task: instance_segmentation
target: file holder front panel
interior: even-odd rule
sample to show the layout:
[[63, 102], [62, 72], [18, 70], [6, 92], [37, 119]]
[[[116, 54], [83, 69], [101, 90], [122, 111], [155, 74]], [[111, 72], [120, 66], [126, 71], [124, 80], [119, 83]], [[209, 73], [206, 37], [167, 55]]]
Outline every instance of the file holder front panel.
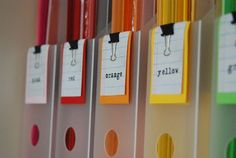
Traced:
[[30, 157], [39, 158], [43, 157], [47, 158], [51, 158], [53, 155], [53, 149], [54, 143], [53, 143], [55, 132], [54, 126], [56, 114], [56, 109], [57, 103], [56, 101], [57, 93], [55, 93], [57, 89], [57, 83], [56, 79], [58, 76], [57, 70], [56, 68], [58, 63], [58, 59], [56, 46], [49, 46], [48, 67], [48, 78], [47, 93], [48, 91], [47, 98], [47, 104], [29, 104], [25, 105], [24, 109], [23, 140], [23, 148], [22, 157], [27, 158], [32, 158]]
[[[67, 158], [77, 157], [92, 158], [93, 140], [93, 136], [94, 116], [95, 96], [96, 88], [94, 88], [96, 85], [96, 60], [97, 56], [95, 50], [95, 39], [92, 40], [88, 40], [87, 43], [86, 73], [86, 98], [84, 104], [63, 104], [59, 103], [58, 108], [57, 126], [56, 145], [56, 151], [55, 155], [57, 158], [62, 157], [69, 157]], [[70, 130], [73, 130], [75, 135], [74, 142], [72, 140], [68, 140], [67, 135]], [[68, 143], [72, 143], [72, 146], [68, 145]], [[61, 85], [60, 87], [60, 93], [61, 91]]]
[[[141, 51], [140, 45], [142, 45], [141, 40], [142, 37], [141, 32], [134, 32], [132, 38], [131, 67], [131, 85], [130, 100], [129, 104], [120, 104], [116, 105], [108, 104], [104, 105], [100, 104], [99, 95], [100, 97], [100, 78], [98, 78], [97, 85], [96, 111], [95, 113], [94, 148], [93, 152], [94, 158], [115, 157], [113, 158], [124, 157], [143, 157], [143, 142], [144, 118], [145, 94], [146, 90], [145, 86], [146, 80], [145, 76], [146, 72], [146, 52]], [[98, 63], [98, 76], [100, 76], [100, 66]], [[101, 54], [99, 51], [98, 60], [99, 62], [101, 59]]]
[[[156, 157], [160, 156], [162, 149], [165, 150], [164, 144], [167, 143], [163, 140], [169, 140], [170, 147], [166, 153], [168, 153], [170, 157], [183, 158], [196, 157], [196, 153], [197, 135], [198, 124], [199, 90], [199, 81], [200, 71], [199, 73], [200, 65], [200, 50], [201, 28], [201, 22], [192, 22], [190, 26], [190, 38], [189, 61], [189, 79], [188, 92], [189, 90], [188, 98], [188, 102], [184, 104], [159, 104], [157, 105], [149, 103], [150, 87], [151, 65], [150, 40], [149, 43], [148, 64], [147, 95], [146, 103], [145, 126], [145, 138], [144, 157]], [[147, 26], [151, 30], [151, 26]], [[149, 35], [151, 36], [151, 32]]]

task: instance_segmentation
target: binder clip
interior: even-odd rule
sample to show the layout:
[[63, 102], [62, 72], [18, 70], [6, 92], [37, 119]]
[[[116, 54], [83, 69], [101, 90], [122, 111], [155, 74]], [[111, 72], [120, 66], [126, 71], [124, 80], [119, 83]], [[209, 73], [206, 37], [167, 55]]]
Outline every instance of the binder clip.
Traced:
[[171, 41], [171, 37], [174, 33], [174, 23], [170, 23], [172, 24], [168, 24], [160, 26], [162, 31], [162, 32], [161, 36], [163, 37], [164, 35], [165, 41], [165, 45], [164, 56], [169, 56], [171, 53], [170, 45]]
[[[110, 58], [111, 61], [115, 61], [117, 58], [116, 54], [117, 44], [119, 41], [119, 33], [113, 33], [109, 35], [110, 37], [110, 41], [107, 43], [111, 44], [112, 54]], [[114, 46], [115, 43], [115, 48]]]
[[72, 53], [72, 59], [70, 64], [72, 65], [70, 66], [75, 66], [77, 64], [76, 57], [76, 49], [78, 49], [78, 41], [76, 40], [72, 40], [74, 41], [69, 41], [71, 53]]
[[232, 20], [231, 24], [236, 24], [236, 11], [234, 12], [232, 12], [233, 22]]
[[35, 57], [35, 61], [34, 68], [37, 69], [40, 67], [40, 63], [39, 59], [41, 51], [41, 46], [39, 45], [40, 46], [35, 46], [35, 50], [34, 53]]
[[[231, 21], [231, 24], [235, 25], [236, 23], [236, 11], [234, 12], [232, 12], [233, 21]], [[236, 48], [236, 41], [235, 39], [234, 45]]]

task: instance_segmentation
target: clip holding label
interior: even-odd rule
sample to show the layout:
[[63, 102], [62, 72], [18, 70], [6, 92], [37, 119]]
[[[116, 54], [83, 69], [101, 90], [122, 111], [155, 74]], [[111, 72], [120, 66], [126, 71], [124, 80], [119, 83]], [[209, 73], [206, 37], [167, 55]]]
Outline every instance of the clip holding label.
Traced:
[[[236, 11], [234, 12], [232, 12], [232, 13], [233, 21], [232, 19], [231, 24], [236, 25]], [[236, 41], [235, 39], [234, 45], [236, 48]]]
[[75, 66], [77, 64], [76, 57], [76, 51], [74, 50], [70, 51], [72, 52], [72, 55], [71, 66]]
[[34, 54], [38, 54], [41, 53], [41, 46], [39, 45], [34, 47], [35, 49]]
[[75, 66], [77, 64], [76, 57], [76, 49], [78, 49], [78, 41], [76, 40], [72, 40], [74, 41], [69, 41], [70, 48], [72, 55], [71, 66]]
[[174, 35], [174, 23], [170, 23], [172, 24], [168, 24], [160, 26], [162, 31], [161, 37], [162, 36], [164, 36], [165, 40], [165, 45], [164, 56], [169, 56], [171, 53], [170, 45], [171, 41], [171, 36]]
[[236, 24], [236, 11], [234, 12], [232, 12], [233, 22], [232, 20], [231, 24]]
[[40, 65], [39, 61], [41, 50], [41, 46], [39, 45], [37, 46], [35, 46], [35, 52], [34, 50], [35, 57], [35, 61], [34, 68], [37, 69], [41, 66]]
[[[107, 43], [111, 44], [112, 54], [110, 58], [111, 61], [115, 61], [117, 58], [116, 54], [117, 44], [119, 41], [119, 34], [121, 33], [117, 32], [119, 33], [113, 33], [109, 35], [110, 37], [110, 41]], [[114, 47], [113, 43], [114, 44], [115, 42], [115, 49]]]

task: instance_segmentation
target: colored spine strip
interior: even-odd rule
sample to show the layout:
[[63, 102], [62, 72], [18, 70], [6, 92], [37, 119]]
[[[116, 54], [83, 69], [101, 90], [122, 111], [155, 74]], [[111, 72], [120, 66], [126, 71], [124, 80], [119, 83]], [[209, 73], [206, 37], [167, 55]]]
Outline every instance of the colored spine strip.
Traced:
[[38, 0], [38, 9], [37, 16], [36, 33], [36, 45], [41, 45], [46, 43], [47, 27], [48, 11], [49, 4], [49, 0]]

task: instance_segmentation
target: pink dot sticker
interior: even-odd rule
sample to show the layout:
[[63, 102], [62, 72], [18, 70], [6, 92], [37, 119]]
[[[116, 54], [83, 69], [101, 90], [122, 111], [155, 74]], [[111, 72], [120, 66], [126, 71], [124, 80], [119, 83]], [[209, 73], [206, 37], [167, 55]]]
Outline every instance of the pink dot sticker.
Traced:
[[35, 146], [38, 144], [39, 138], [39, 130], [38, 126], [34, 124], [32, 127], [31, 132], [31, 143], [34, 147]]

